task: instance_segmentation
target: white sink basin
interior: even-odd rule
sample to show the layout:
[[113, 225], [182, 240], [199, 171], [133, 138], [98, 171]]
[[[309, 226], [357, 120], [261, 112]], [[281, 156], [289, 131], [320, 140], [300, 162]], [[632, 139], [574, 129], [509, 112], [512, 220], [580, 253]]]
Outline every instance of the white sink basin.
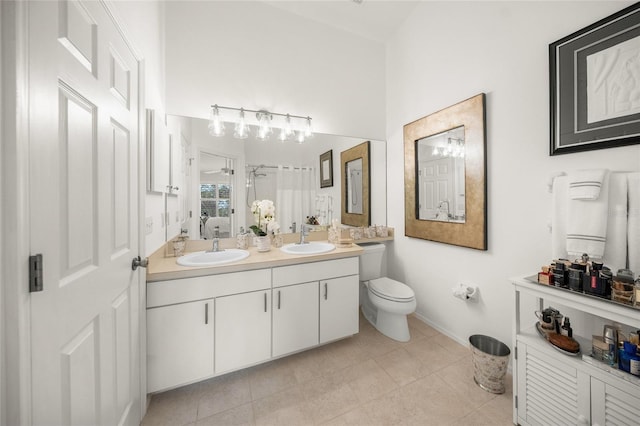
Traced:
[[288, 254], [307, 255], [325, 253], [331, 251], [335, 249], [335, 245], [330, 243], [318, 242], [312, 242], [304, 244], [287, 244], [280, 248], [281, 251]]
[[248, 250], [234, 249], [226, 249], [222, 251], [212, 252], [202, 251], [190, 253], [180, 257], [176, 260], [178, 264], [184, 266], [211, 266], [233, 262], [247, 258], [249, 254]]

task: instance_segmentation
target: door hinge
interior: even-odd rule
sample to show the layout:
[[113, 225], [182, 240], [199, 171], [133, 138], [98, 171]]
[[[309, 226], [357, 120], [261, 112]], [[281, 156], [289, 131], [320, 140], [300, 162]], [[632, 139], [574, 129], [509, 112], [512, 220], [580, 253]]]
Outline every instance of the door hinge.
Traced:
[[189, 213], [189, 218], [190, 218], [194, 217], [192, 215], [192, 210], [190, 210]]
[[231, 210], [231, 214], [234, 214], [235, 213], [235, 209], [232, 208]]
[[515, 407], [517, 410], [518, 406], [518, 396], [516, 395], [514, 397], [515, 403]]
[[35, 255], [29, 256], [29, 292], [36, 292], [43, 291], [43, 254], [37, 254]]
[[518, 358], [518, 350], [517, 345], [514, 349], [514, 359], [517, 360]]

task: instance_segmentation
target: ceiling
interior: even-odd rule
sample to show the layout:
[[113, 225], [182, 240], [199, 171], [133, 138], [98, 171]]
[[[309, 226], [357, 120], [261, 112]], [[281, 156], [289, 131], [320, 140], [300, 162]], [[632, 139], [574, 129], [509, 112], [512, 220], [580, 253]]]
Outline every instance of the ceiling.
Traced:
[[267, 4], [280, 9], [315, 21], [327, 25], [359, 35], [366, 38], [381, 42], [386, 42], [409, 15], [420, 1], [388, 0], [364, 0], [360, 3], [349, 0], [308, 0], [284, 1], [262, 0]]

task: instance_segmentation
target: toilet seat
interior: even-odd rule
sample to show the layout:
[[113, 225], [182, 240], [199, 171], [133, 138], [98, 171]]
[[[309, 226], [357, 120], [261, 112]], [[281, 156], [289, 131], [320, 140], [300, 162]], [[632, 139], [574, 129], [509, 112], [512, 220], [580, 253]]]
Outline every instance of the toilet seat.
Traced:
[[370, 292], [383, 299], [395, 302], [408, 303], [415, 301], [415, 294], [411, 288], [405, 284], [385, 277], [374, 279], [369, 281], [368, 287]]

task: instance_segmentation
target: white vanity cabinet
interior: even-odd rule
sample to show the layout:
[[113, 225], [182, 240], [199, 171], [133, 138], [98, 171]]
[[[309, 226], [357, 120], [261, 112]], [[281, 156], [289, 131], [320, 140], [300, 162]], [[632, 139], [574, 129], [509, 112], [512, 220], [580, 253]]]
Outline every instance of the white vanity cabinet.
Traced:
[[[151, 282], [147, 284], [147, 388], [150, 393], [201, 380], [217, 374], [217, 369], [214, 364], [216, 343], [215, 317], [220, 315], [216, 310], [216, 303], [226, 308], [233, 303], [218, 302], [222, 299], [235, 300], [239, 301], [245, 294], [254, 295], [259, 299], [260, 305], [258, 310], [262, 311], [265, 293], [270, 297], [271, 288], [270, 269], [250, 271], [164, 281]], [[267, 329], [260, 332], [270, 340], [270, 311], [269, 308]], [[221, 326], [234, 323], [223, 316], [218, 329], [225, 331]], [[231, 330], [238, 330], [239, 324], [227, 326]], [[267, 345], [267, 359], [270, 354], [270, 341]], [[254, 337], [238, 334], [244, 337]]]
[[219, 297], [215, 299], [215, 373], [219, 374], [270, 359], [271, 355], [271, 289], [253, 292]]
[[302, 263], [291, 265], [147, 283], [147, 334], [148, 392], [155, 392], [190, 383], [250, 366], [358, 333], [358, 295], [359, 291], [358, 268], [358, 256], [344, 258]]
[[[291, 320], [299, 322], [309, 328], [315, 327], [315, 344], [325, 343], [359, 333], [359, 319], [358, 314], [359, 298], [358, 257], [273, 268], [274, 299], [277, 297], [277, 291], [291, 285], [291, 290], [298, 285], [305, 285], [310, 295], [312, 291], [311, 287], [315, 286], [315, 307], [308, 307], [312, 312], [300, 310], [296, 314], [291, 316]], [[276, 340], [276, 337], [288, 333], [286, 329], [281, 332], [277, 327], [274, 309], [274, 356], [289, 352], [286, 347], [293, 348], [297, 346], [302, 349], [309, 346], [310, 340], [303, 345], [301, 338], [299, 342], [285, 342], [284, 338]], [[312, 317], [311, 312], [315, 313], [315, 318]]]
[[153, 392], [183, 383], [188, 383], [214, 374], [213, 353], [213, 317], [214, 299], [208, 299], [199, 301], [153, 308], [147, 310], [147, 360], [148, 392]]
[[[604, 300], [532, 282], [527, 279], [514, 279], [515, 303], [514, 340], [515, 345], [513, 373], [514, 385], [514, 423], [522, 425], [553, 424], [574, 425], [637, 425], [640, 421], [640, 379], [592, 360], [589, 356], [591, 351], [591, 334], [601, 334], [601, 322], [622, 324], [640, 330], [640, 311], [632, 308], [611, 303]], [[551, 346], [538, 335], [534, 327], [536, 320], [533, 311], [551, 306], [560, 310], [569, 309], [580, 311], [586, 330], [582, 330], [584, 336], [573, 334], [581, 346], [582, 356], [572, 356], [562, 353]], [[582, 324], [574, 322], [576, 318], [571, 318], [574, 329], [579, 330]], [[527, 303], [533, 300], [535, 307]]]

